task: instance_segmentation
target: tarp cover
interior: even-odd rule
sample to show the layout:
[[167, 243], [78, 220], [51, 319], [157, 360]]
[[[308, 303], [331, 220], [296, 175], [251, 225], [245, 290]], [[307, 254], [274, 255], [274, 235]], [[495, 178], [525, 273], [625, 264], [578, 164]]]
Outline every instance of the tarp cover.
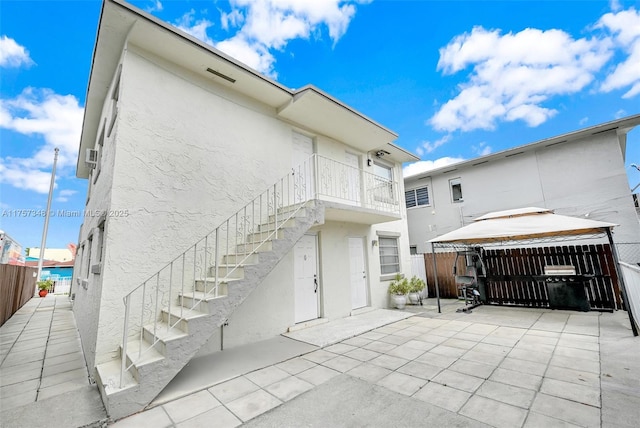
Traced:
[[454, 243], [469, 244], [492, 243], [506, 241], [514, 241], [544, 238], [557, 236], [582, 235], [605, 233], [607, 229], [616, 226], [616, 224], [554, 214], [549, 209], [533, 207], [529, 207], [512, 210], [489, 213], [476, 219], [473, 223], [428, 241], [434, 243]]

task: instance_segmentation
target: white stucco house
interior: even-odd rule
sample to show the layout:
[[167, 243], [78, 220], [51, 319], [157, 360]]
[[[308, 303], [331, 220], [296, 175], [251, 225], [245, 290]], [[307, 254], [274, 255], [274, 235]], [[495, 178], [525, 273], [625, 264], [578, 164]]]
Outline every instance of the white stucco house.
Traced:
[[622, 261], [632, 256], [640, 242], [640, 228], [625, 169], [625, 156], [628, 132], [640, 123], [640, 114], [576, 131], [411, 176], [404, 178], [411, 253], [430, 253], [429, 240], [471, 223], [475, 219], [490, 212], [527, 207], [541, 207], [551, 209], [557, 214], [600, 220], [618, 224], [614, 231], [614, 243], [632, 243], [633, 247], [625, 245], [617, 245]]
[[111, 416], [116, 419], [144, 408], [191, 359], [280, 334], [291, 327], [321, 319], [342, 318], [363, 307], [388, 307], [387, 285], [396, 272], [410, 273], [409, 247], [401, 163], [418, 159], [392, 143], [398, 135], [311, 85], [292, 91], [196, 39], [119, 0], [107, 0], [103, 3], [88, 88], [76, 176], [88, 180], [85, 221], [80, 230], [73, 289], [74, 309], [85, 355]]

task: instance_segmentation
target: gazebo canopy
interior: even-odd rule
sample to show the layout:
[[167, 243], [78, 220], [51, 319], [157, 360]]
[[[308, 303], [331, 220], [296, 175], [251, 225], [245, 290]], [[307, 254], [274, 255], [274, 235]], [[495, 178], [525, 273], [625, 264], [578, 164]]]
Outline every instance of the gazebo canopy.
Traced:
[[455, 244], [472, 245], [562, 237], [581, 235], [597, 235], [605, 233], [617, 224], [554, 214], [551, 210], [543, 208], [528, 207], [518, 209], [489, 213], [478, 218], [471, 224], [435, 238], [429, 241], [434, 244]]

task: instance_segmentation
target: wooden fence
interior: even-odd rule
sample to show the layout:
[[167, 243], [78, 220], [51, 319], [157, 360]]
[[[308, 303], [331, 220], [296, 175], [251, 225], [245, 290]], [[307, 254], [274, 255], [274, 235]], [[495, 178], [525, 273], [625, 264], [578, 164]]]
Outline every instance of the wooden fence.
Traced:
[[[439, 292], [441, 298], [458, 298], [458, 292], [453, 272], [453, 266], [456, 256], [456, 252], [447, 252], [443, 253], [436, 253], [436, 259], [438, 283]], [[435, 284], [435, 279], [433, 265], [433, 255], [429, 253], [424, 255], [427, 280], [428, 295], [431, 297], [436, 297]], [[464, 272], [465, 266], [465, 257], [458, 257], [457, 272]]]
[[[486, 294], [488, 303], [501, 305], [505, 304], [535, 307], [549, 307], [549, 301], [545, 282], [523, 277], [544, 274], [544, 265], [574, 265], [577, 275], [594, 275], [585, 286], [585, 290], [592, 309], [622, 309], [618, 279], [610, 246], [606, 245], [592, 245], [506, 249], [489, 249], [484, 251], [483, 259], [487, 269]], [[458, 297], [457, 289], [452, 272], [452, 266], [455, 259], [455, 253], [437, 253], [438, 275], [441, 297]], [[424, 254], [429, 284], [433, 284], [433, 263], [431, 254]], [[464, 257], [459, 257], [458, 271], [462, 272], [464, 261]], [[517, 279], [504, 279], [509, 276]]]
[[9, 264], [0, 264], [0, 326], [4, 324], [15, 312], [34, 296], [36, 280], [35, 274], [38, 270], [32, 267], [8, 265]]

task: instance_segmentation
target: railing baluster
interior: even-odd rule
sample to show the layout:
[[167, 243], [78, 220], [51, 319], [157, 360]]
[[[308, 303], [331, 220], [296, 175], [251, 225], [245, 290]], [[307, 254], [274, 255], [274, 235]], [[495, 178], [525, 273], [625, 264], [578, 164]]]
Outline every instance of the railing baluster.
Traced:
[[[170, 269], [169, 287], [168, 298], [168, 307], [169, 315], [171, 312], [171, 304], [172, 296], [171, 298], [172, 291], [173, 271], [173, 262], [171, 262]], [[170, 329], [171, 321], [170, 318], [167, 324], [167, 333]]]
[[184, 301], [184, 276], [186, 272], [185, 269], [185, 262], [186, 252], [182, 254], [182, 268], [181, 273], [182, 271], [181, 280], [181, 292], [182, 298], [180, 304], [180, 315], [181, 319], [183, 317]]
[[[160, 290], [159, 284], [159, 280], [160, 278], [159, 273], [156, 276], [157, 279], [156, 284], [156, 297], [154, 317], [154, 344], [157, 340], [157, 328], [158, 312], [159, 288]], [[170, 313], [169, 315], [169, 323], [170, 321]]]
[[[194, 300], [195, 299], [196, 293], [196, 284], [197, 280], [196, 275], [196, 270], [197, 250], [197, 245], [198, 244], [194, 245], [194, 249], [193, 268], [193, 292], [192, 296]], [[204, 292], [206, 293], [206, 288], [205, 286]]]
[[[204, 252], [204, 262], [203, 266], [204, 274], [204, 287], [203, 300], [208, 294], [207, 290], [208, 278], [208, 259], [207, 255], [208, 241], [208, 234], [206, 237], [205, 235]], [[192, 302], [193, 302], [192, 310], [196, 305], [196, 298], [194, 294]]]
[[[215, 234], [215, 251], [214, 266], [215, 284], [214, 295], [216, 298], [219, 294], [219, 284], [218, 269], [219, 261], [218, 263], [219, 255], [219, 229], [216, 229]], [[226, 255], [227, 259], [230, 256]]]
[[125, 313], [123, 335], [122, 353], [121, 360], [121, 368], [120, 377], [119, 388], [123, 388], [124, 373], [126, 369], [126, 356], [128, 336], [129, 310], [130, 312], [130, 299], [131, 295], [130, 294], [125, 297]]
[[144, 337], [143, 338], [144, 328], [144, 310], [145, 304], [146, 286], [147, 282], [146, 281], [143, 283], [142, 294], [141, 317], [140, 318], [140, 332], [139, 355], [138, 357], [139, 359], [142, 353], [142, 348]]

